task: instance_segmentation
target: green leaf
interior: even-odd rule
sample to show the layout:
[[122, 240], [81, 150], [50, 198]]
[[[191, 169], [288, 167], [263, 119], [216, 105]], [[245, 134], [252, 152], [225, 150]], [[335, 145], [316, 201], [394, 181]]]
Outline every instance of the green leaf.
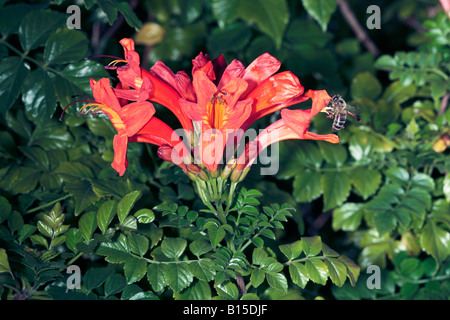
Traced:
[[142, 27], [142, 23], [128, 3], [124, 1], [117, 3], [117, 8], [123, 15], [128, 25], [135, 28], [137, 30], [138, 30]]
[[84, 57], [88, 47], [88, 41], [85, 35], [81, 32], [77, 30], [65, 28], [60, 28], [53, 32], [48, 39], [44, 51], [44, 59], [47, 64], [61, 64], [73, 62], [80, 60]]
[[257, 268], [256, 268], [254, 269], [253, 269], [251, 274], [250, 281], [251, 285], [256, 288], [264, 282], [265, 278], [265, 271], [261, 269]]
[[152, 263], [148, 265], [147, 274], [147, 278], [154, 291], [159, 292], [163, 291], [164, 287], [167, 285], [165, 280], [164, 273], [165, 265], [156, 263]]
[[300, 255], [302, 251], [302, 244], [301, 240], [299, 240], [291, 244], [280, 245], [279, 248], [282, 253], [290, 260], [293, 260], [300, 256]]
[[433, 257], [439, 265], [446, 260], [449, 254], [450, 250], [450, 233], [438, 225], [432, 220], [426, 221], [426, 223], [419, 238], [420, 244], [422, 249]]
[[364, 205], [360, 203], [346, 203], [339, 208], [338, 208], [333, 211], [333, 215], [332, 224], [333, 230], [353, 231], [357, 230], [361, 223], [363, 216], [363, 211]]
[[295, 176], [293, 184], [293, 195], [297, 202], [309, 202], [318, 198], [322, 193], [321, 176], [320, 172], [314, 171], [309, 169], [305, 169], [304, 171], [296, 175]]
[[328, 269], [328, 273], [333, 283], [339, 287], [342, 287], [347, 277], [347, 269], [344, 263], [335, 258], [325, 258], [324, 262]]
[[12, 233], [21, 230], [24, 224], [24, 220], [22, 216], [19, 212], [14, 210], [9, 216], [8, 219], [8, 225]]
[[[21, 228], [21, 229], [19, 232], [19, 239], [18, 237], [19, 243], [21, 243], [26, 239], [32, 235], [37, 229], [37, 227], [32, 225], [26, 224]], [[1, 212], [1, 208], [0, 210]]]
[[53, 236], [53, 232], [52, 228], [43, 223], [42, 221], [38, 221], [37, 225], [39, 232], [46, 236], [50, 238]]
[[342, 205], [347, 198], [350, 193], [351, 187], [350, 178], [345, 172], [325, 172], [322, 176], [322, 185], [324, 201], [324, 211], [335, 208]]
[[212, 5], [212, 11], [214, 16], [218, 22], [220, 27], [222, 27], [234, 21], [238, 16], [238, 10], [235, 9], [239, 6], [240, 0], [212, 0], [211, 7]]
[[124, 196], [119, 202], [117, 206], [117, 213], [120, 223], [122, 223], [125, 219], [131, 210], [131, 209], [140, 198], [142, 196], [142, 192], [138, 190], [137, 191], [133, 191], [130, 193]]
[[227, 283], [222, 283], [218, 285], [215, 287], [220, 297], [221, 297], [228, 300], [237, 300], [239, 295], [239, 291], [237, 287], [234, 283], [230, 282], [225, 282]]
[[135, 233], [132, 232], [128, 237], [129, 242], [130, 246], [132, 252], [141, 256], [144, 256], [148, 250], [149, 246], [149, 242], [148, 238], [142, 235]]
[[42, 69], [38, 69], [33, 71], [28, 75], [23, 84], [22, 93], [22, 100], [25, 105], [25, 109], [32, 118], [47, 120], [51, 118], [56, 108], [56, 98], [53, 87], [53, 81]]
[[208, 242], [201, 239], [200, 239], [192, 242], [189, 246], [190, 251], [196, 256], [199, 257], [204, 254], [212, 250], [212, 246]]
[[90, 78], [97, 80], [109, 76], [103, 65], [95, 61], [91, 60], [83, 60], [67, 65], [61, 72], [65, 80], [67, 80], [76, 88], [80, 88], [76, 90], [81, 90], [86, 93], [91, 93], [90, 82]]
[[450, 203], [450, 173], [448, 173], [445, 177], [443, 183], [443, 190], [445, 197], [448, 203], [449, 201]]
[[190, 270], [194, 276], [200, 280], [204, 281], [209, 282], [213, 280], [216, 272], [215, 273], [214, 267], [213, 269], [214, 264], [211, 260], [207, 259], [204, 259], [196, 261], [190, 263]]
[[243, 50], [250, 40], [252, 36], [252, 30], [245, 24], [241, 22], [235, 22], [222, 28], [216, 28], [212, 30], [208, 43], [209, 52], [212, 52], [212, 54], [219, 55], [230, 50], [232, 47], [234, 51]]
[[305, 267], [309, 277], [311, 281], [323, 285], [325, 285], [327, 280], [328, 274], [328, 270], [326, 265], [322, 260], [314, 259], [310, 259], [312, 260], [307, 260], [305, 263]]
[[83, 283], [87, 290], [90, 291], [100, 286], [111, 276], [114, 271], [112, 269], [108, 268], [89, 268], [83, 278]]
[[74, 197], [75, 201], [75, 215], [78, 215], [91, 205], [95, 203], [99, 198], [92, 190], [91, 185], [89, 181], [83, 180], [85, 181], [71, 181], [70, 183], [66, 183], [64, 189], [71, 194], [70, 195]]
[[109, 225], [113, 219], [115, 215], [116, 211], [116, 206], [117, 202], [114, 200], [109, 200], [102, 203], [97, 212], [97, 222], [99, 227], [103, 234], [105, 233]]
[[388, 169], [386, 172], [386, 176], [394, 182], [404, 186], [408, 184], [410, 178], [409, 174], [405, 168], [401, 167], [395, 167]]
[[306, 285], [309, 280], [309, 276], [306, 269], [305, 265], [295, 262], [290, 264], [289, 265], [289, 272], [293, 283], [304, 289]]
[[352, 171], [351, 182], [357, 193], [362, 196], [363, 199], [366, 200], [375, 193], [378, 189], [382, 181], [382, 177], [379, 171], [374, 169], [359, 167]]
[[237, 9], [239, 17], [249, 23], [255, 23], [261, 31], [267, 34], [274, 42], [277, 49], [281, 47], [283, 37], [285, 29], [289, 21], [289, 13], [287, 4], [285, 0], [260, 0], [256, 6], [250, 1], [241, 1], [239, 6]]
[[347, 275], [349, 279], [352, 286], [355, 286], [359, 276], [360, 272], [360, 267], [354, 262], [346, 256], [342, 255], [338, 257], [339, 261], [343, 262], [347, 269]]
[[306, 256], [308, 257], [312, 257], [316, 256], [321, 252], [322, 248], [322, 242], [320, 237], [319, 236], [315, 236], [313, 237], [302, 237], [301, 242], [302, 249]]
[[188, 264], [182, 263], [170, 263], [165, 267], [164, 271], [164, 275], [166, 282], [169, 286], [174, 292], [179, 293], [191, 284], [193, 280], [193, 275], [189, 268]]
[[92, 211], [90, 211], [81, 216], [79, 220], [79, 230], [86, 242], [90, 242], [93, 233], [97, 227], [97, 219], [96, 212]]
[[0, 197], [0, 223], [8, 218], [12, 209], [12, 207], [8, 200], [5, 197], [1, 196]]
[[377, 231], [378, 231], [380, 235], [383, 235], [392, 231], [396, 228], [397, 222], [395, 214], [391, 211], [377, 211], [379, 212], [374, 212], [372, 219], [373, 222]]
[[25, 15], [31, 11], [37, 11], [46, 7], [49, 4], [28, 5], [30, 4], [21, 3], [4, 6], [2, 2], [2, 7], [0, 11], [0, 32], [5, 39], [11, 34], [17, 32], [22, 21]]
[[29, 72], [29, 70], [24, 64], [21, 58], [15, 56], [7, 57], [1, 60], [0, 65], [0, 101], [3, 101], [0, 105], [0, 113], [3, 117], [6, 116], [6, 113], [15, 101], [19, 94], [22, 86]]
[[180, 238], [166, 238], [162, 241], [161, 246], [161, 248], [164, 255], [170, 259], [178, 259], [183, 253], [186, 248], [187, 244], [187, 240]]
[[67, 247], [75, 253], [79, 253], [78, 252], [77, 244], [83, 241], [83, 237], [77, 228], [70, 228], [66, 233], [66, 243]]
[[351, 86], [351, 94], [354, 99], [365, 97], [373, 100], [377, 98], [380, 94], [382, 90], [381, 84], [379, 82], [376, 77], [374, 77], [371, 73], [367, 72], [363, 72], [358, 74], [353, 80]]
[[155, 218], [155, 216], [152, 210], [144, 208], [139, 210], [133, 215], [137, 218], [137, 219], [139, 223], [147, 224], [153, 222]]
[[42, 245], [48, 249], [48, 241], [43, 237], [39, 235], [32, 235], [30, 238], [34, 244], [35, 243]]
[[337, 167], [341, 167], [346, 161], [348, 157], [348, 154], [346, 148], [339, 144], [333, 144], [322, 142], [324, 143], [319, 143], [319, 148], [326, 162], [332, 165]]
[[393, 69], [397, 66], [397, 62], [396, 61], [392, 56], [388, 55], [381, 55], [376, 61], [374, 65], [375, 68], [387, 71], [391, 71]]
[[222, 241], [226, 234], [226, 233], [225, 229], [221, 227], [217, 227], [216, 225], [210, 225], [208, 228], [208, 233], [211, 244], [213, 247], [214, 248]]
[[24, 17], [18, 31], [19, 40], [24, 51], [27, 52], [45, 44], [50, 33], [59, 27], [64, 27], [67, 17], [63, 14], [59, 12], [48, 10], [42, 10], [40, 11], [32, 11]]
[[13, 274], [10, 267], [8, 260], [8, 257], [5, 249], [1, 248], [3, 249], [0, 249], [0, 273], [8, 272], [14, 278]]
[[302, 3], [309, 15], [313, 17], [317, 21], [321, 27], [323, 32], [327, 31], [327, 26], [329, 22], [332, 15], [336, 9], [336, 1], [332, 0], [302, 0]]
[[181, 294], [174, 294], [175, 299], [178, 300], [211, 300], [211, 290], [210, 286], [207, 282], [203, 281], [195, 281], [194, 284], [189, 287]]
[[126, 288], [127, 284], [126, 278], [120, 274], [114, 274], [106, 280], [105, 284], [104, 289], [105, 296], [111, 296], [116, 294], [120, 292]]
[[127, 280], [127, 284], [131, 284], [140, 280], [144, 277], [147, 271], [147, 263], [145, 260], [137, 258], [132, 257], [125, 262], [124, 269], [124, 273]]
[[268, 272], [267, 271], [266, 276], [267, 281], [271, 288], [285, 292], [287, 292], [288, 286], [286, 277], [282, 273]]

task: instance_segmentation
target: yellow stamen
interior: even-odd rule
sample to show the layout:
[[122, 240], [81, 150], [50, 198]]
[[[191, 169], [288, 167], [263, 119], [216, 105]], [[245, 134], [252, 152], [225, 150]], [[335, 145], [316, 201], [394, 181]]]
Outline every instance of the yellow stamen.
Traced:
[[129, 63], [125, 60], [117, 59], [118, 60], [114, 60], [109, 63], [108, 66], [114, 66], [119, 63], [122, 62], [126, 64], [127, 64]]

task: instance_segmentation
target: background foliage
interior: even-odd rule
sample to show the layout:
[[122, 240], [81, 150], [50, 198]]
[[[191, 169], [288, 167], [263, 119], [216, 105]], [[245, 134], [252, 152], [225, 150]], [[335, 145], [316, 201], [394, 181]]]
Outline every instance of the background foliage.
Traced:
[[[0, 285], [1, 299], [294, 299], [449, 299], [450, 189], [448, 146], [450, 142], [450, 112], [448, 108], [450, 64], [450, 22], [437, 1], [376, 1], [382, 13], [381, 29], [366, 30], [368, 1], [348, 1], [352, 9], [380, 52], [370, 52], [356, 38], [334, 0], [265, 0], [253, 1], [231, 0], [158, 0], [121, 2], [114, 0], [88, 0], [76, 2], [81, 8], [81, 30], [66, 28], [68, 1], [0, 1]], [[68, 109], [62, 121], [57, 120], [73, 95], [89, 93], [89, 78], [109, 77], [103, 66], [111, 60], [103, 58], [84, 60], [88, 56], [103, 54], [123, 56], [118, 41], [124, 37], [135, 37], [144, 65], [148, 67], [160, 59], [173, 69], [190, 71], [191, 61], [201, 50], [213, 58], [223, 53], [228, 62], [235, 58], [247, 63], [267, 51], [283, 62], [282, 68], [297, 75], [306, 89], [321, 89], [340, 94], [362, 111], [362, 123], [348, 122], [338, 145], [306, 141], [280, 142], [280, 170], [275, 176], [260, 176], [258, 168], [251, 169], [225, 225], [207, 214], [184, 173], [157, 158], [155, 147], [131, 143], [128, 153], [129, 167], [123, 178], [111, 168], [113, 128], [105, 118], [84, 118], [76, 114], [76, 106]], [[66, 290], [67, 267], [73, 263], [81, 267], [83, 274], [81, 290]], [[372, 264], [382, 267], [381, 289], [368, 290], [366, 268]], [[321, 115], [314, 119], [314, 131], [330, 133], [330, 120]], [[256, 128], [266, 127], [277, 115], [257, 121]]]

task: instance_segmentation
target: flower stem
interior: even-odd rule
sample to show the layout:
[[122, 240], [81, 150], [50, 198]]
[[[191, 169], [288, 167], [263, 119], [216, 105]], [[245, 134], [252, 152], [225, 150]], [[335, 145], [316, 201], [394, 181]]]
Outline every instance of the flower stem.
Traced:
[[230, 188], [227, 202], [227, 206], [225, 211], [225, 215], [228, 215], [229, 210], [233, 200], [233, 197], [237, 183], [238, 182], [232, 182], [230, 186]]

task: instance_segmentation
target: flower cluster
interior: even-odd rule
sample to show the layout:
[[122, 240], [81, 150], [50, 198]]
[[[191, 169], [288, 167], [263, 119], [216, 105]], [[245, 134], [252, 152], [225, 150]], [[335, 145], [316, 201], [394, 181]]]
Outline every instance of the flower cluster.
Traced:
[[[122, 176], [127, 169], [127, 143], [136, 142], [150, 143], [159, 146], [158, 156], [177, 165], [193, 180], [201, 183], [213, 179], [220, 179], [221, 183], [229, 177], [234, 184], [243, 179], [260, 152], [275, 142], [290, 139], [303, 139], [322, 140], [334, 143], [340, 142], [335, 134], [321, 135], [308, 131], [312, 117], [324, 109], [331, 97], [324, 90], [310, 90], [306, 92], [296, 76], [288, 71], [278, 73], [281, 63], [268, 53], [262, 54], [246, 67], [239, 60], [233, 60], [228, 65], [222, 55], [212, 61], [207, 55], [201, 53], [193, 60], [192, 79], [184, 70], [175, 74], [163, 62], [157, 62], [148, 71], [140, 66], [140, 58], [131, 39], [122, 39], [120, 42], [124, 50], [124, 59], [118, 58], [105, 68], [115, 70], [119, 81], [115, 88], [111, 86], [109, 79], [91, 80], [90, 84], [95, 99], [83, 107], [80, 112], [85, 113], [101, 111], [106, 114], [117, 131], [114, 140], [114, 160], [111, 166]], [[281, 119], [271, 124], [251, 141], [237, 154], [239, 142], [254, 121], [281, 109]], [[182, 129], [175, 130], [155, 116], [155, 108], [151, 102], [155, 102], [167, 108], [176, 116]], [[290, 110], [285, 108], [309, 99], [312, 99], [312, 108], [307, 110]]]

